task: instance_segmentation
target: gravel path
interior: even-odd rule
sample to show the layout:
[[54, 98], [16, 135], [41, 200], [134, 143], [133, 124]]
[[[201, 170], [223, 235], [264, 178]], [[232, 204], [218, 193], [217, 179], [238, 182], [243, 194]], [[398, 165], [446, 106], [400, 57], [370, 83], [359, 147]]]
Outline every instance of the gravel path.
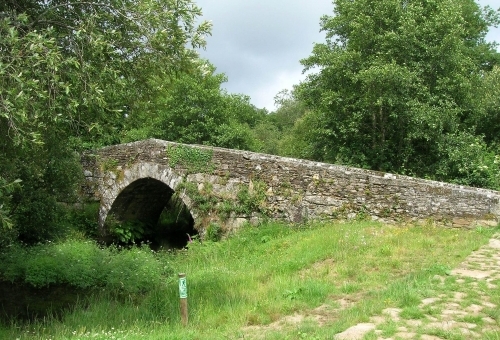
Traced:
[[[493, 236], [488, 243], [472, 253], [457, 267], [443, 276], [434, 275], [429, 288], [425, 287], [426, 296], [418, 306], [405, 309], [395, 308], [385, 308], [380, 315], [370, 317], [369, 322], [358, 324], [328, 338], [336, 340], [396, 340], [407, 339], [430, 340], [450, 339], [455, 340], [483, 339], [500, 340], [500, 233]], [[244, 328], [244, 338], [259, 339], [266, 339], [269, 331], [274, 332], [296, 326], [307, 320], [313, 320], [321, 327], [335, 320], [336, 311], [351, 307], [363, 297], [352, 296], [338, 301], [338, 308], [325, 304], [304, 314], [298, 313], [288, 316], [268, 325], [249, 326]]]
[[500, 339], [500, 305], [500, 290], [500, 234], [496, 234], [488, 243], [470, 255], [455, 269], [450, 272], [448, 276], [435, 276], [433, 280], [432, 295], [422, 300], [418, 308], [409, 311], [396, 308], [386, 308], [381, 315], [371, 317], [369, 323], [358, 324], [333, 337], [337, 340], [375, 339], [419, 339], [423, 340], [446, 339]]

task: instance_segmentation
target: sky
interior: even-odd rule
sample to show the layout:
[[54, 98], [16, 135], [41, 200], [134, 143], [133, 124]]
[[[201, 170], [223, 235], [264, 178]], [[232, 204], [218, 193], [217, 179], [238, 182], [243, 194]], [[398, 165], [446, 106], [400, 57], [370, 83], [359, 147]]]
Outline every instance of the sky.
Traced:
[[[217, 68], [217, 72], [225, 73], [229, 81], [222, 86], [230, 93], [240, 93], [250, 96], [252, 104], [259, 108], [266, 108], [270, 111], [275, 111], [274, 98], [278, 92], [284, 89], [290, 89], [305, 78], [300, 60], [309, 56], [315, 43], [325, 42], [325, 34], [320, 31], [320, 16], [333, 14], [333, 6], [331, 0], [194, 0], [202, 8], [203, 14], [202, 19], [212, 21], [212, 36], [208, 36], [206, 49], [200, 51], [201, 57], [207, 59]], [[500, 28], [490, 30], [486, 40], [500, 42]], [[499, 0], [478, 0], [481, 6], [488, 5], [496, 9], [500, 7]]]

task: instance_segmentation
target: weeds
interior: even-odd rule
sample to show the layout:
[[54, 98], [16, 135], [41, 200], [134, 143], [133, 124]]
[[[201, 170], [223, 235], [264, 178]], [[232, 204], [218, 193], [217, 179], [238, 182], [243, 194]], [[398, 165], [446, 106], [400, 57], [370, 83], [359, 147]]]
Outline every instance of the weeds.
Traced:
[[169, 159], [170, 166], [174, 168], [178, 166], [185, 168], [188, 174], [201, 172], [208, 173], [212, 172], [214, 169], [214, 165], [212, 161], [213, 155], [213, 150], [205, 150], [184, 145], [177, 145], [175, 146], [169, 146], [166, 150], [166, 154]]
[[213, 185], [208, 182], [203, 183], [200, 187], [196, 184], [188, 181], [183, 181], [177, 188], [178, 191], [187, 195], [192, 202], [192, 207], [196, 209], [200, 213], [202, 217], [207, 217], [213, 214], [224, 222], [232, 216], [249, 216], [254, 213], [258, 213], [262, 216], [266, 216], [266, 184], [261, 181], [250, 182], [248, 185], [240, 185], [235, 199], [226, 199], [220, 195], [213, 191]]
[[69, 240], [64, 242], [48, 243], [28, 248], [20, 245], [13, 245], [0, 253], [0, 278], [4, 281], [23, 283], [36, 287], [47, 287], [58, 284], [66, 284], [78, 288], [104, 288], [109, 291], [133, 294], [150, 291], [157, 288], [161, 281], [171, 274], [171, 268], [146, 246], [123, 249], [116, 247], [102, 248], [92, 241]]
[[[474, 249], [485, 243], [494, 231], [490, 230], [478, 233], [474, 231], [443, 229], [425, 226], [401, 228], [386, 226], [367, 221], [344, 224], [310, 224], [297, 228], [277, 223], [263, 224], [257, 227], [245, 226], [233, 236], [217, 242], [192, 242], [187, 249], [174, 254], [165, 253], [154, 260], [170, 268], [169, 273], [186, 272], [188, 281], [190, 324], [186, 329], [180, 326], [177, 281], [152, 263], [142, 268], [144, 254], [130, 252], [122, 262], [129, 264], [125, 277], [159, 270], [162, 283], [142, 295], [141, 299], [117, 300], [111, 295], [93, 299], [87, 308], [76, 308], [61, 320], [49, 319], [27, 325], [19, 324], [0, 329], [0, 337], [36, 340], [47, 339], [84, 339], [84, 334], [99, 334], [103, 331], [120, 330], [126, 339], [207, 339], [264, 337], [268, 339], [325, 339], [359, 322], [367, 322], [372, 315], [380, 315], [383, 309], [390, 307], [401, 307], [403, 318], [420, 318], [429, 308], [421, 310], [420, 301], [425, 297], [458, 284], [445, 274]], [[327, 306], [329, 311], [318, 314], [329, 316], [323, 327], [317, 327], [313, 312], [322, 306]], [[291, 315], [302, 315], [304, 319], [296, 324], [283, 324], [278, 322]], [[396, 324], [387, 321], [382, 327], [385, 335], [394, 334]], [[492, 319], [498, 320], [499, 316], [496, 308], [484, 309]], [[437, 329], [435, 335], [457, 338], [458, 333], [452, 331], [441, 334]], [[36, 334], [25, 335], [26, 329], [36, 329]], [[493, 340], [498, 333], [492, 331], [487, 336]], [[497, 295], [490, 293], [492, 302], [500, 299]], [[118, 289], [121, 283], [117, 277], [113, 282]], [[429, 248], [425, 245], [430, 241], [437, 246]], [[439, 310], [440, 306], [431, 305], [433, 310]], [[142, 286], [147, 283], [139, 281], [135, 285]], [[375, 338], [373, 331], [366, 338]], [[394, 267], [394, 261], [400, 262], [400, 266]], [[435, 279], [442, 274], [445, 280]], [[471, 318], [466, 321], [480, 322]]]

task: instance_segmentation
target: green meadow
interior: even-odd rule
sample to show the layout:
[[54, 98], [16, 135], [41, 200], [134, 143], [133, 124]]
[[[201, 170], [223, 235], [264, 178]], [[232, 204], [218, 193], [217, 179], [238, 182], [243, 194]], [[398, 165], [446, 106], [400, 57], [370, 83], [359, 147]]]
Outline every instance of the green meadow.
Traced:
[[[153, 289], [124, 291], [119, 294], [110, 286], [105, 286], [82, 299], [63, 313], [28, 321], [11, 320], [4, 322], [0, 329], [0, 339], [38, 340], [47, 339], [305, 339], [327, 339], [351, 326], [361, 322], [367, 322], [370, 316], [379, 315], [386, 307], [398, 307], [411, 314], [423, 298], [428, 297], [437, 275], [444, 276], [472, 252], [487, 242], [498, 228], [449, 229], [432, 225], [416, 225], [394, 226], [365, 221], [348, 223], [314, 223], [297, 226], [270, 222], [255, 226], [245, 226], [222, 240], [190, 243], [188, 249], [153, 253], [168, 274], [159, 282], [152, 280]], [[189, 320], [187, 327], [181, 324], [177, 273], [187, 273]], [[149, 275], [146, 271], [139, 271], [128, 276]], [[500, 323], [500, 313], [492, 316]]]

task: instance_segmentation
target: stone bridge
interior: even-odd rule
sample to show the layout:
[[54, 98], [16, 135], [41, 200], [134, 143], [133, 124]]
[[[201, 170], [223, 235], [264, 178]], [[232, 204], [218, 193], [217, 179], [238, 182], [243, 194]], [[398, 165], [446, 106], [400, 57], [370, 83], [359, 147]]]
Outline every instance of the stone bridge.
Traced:
[[215, 223], [227, 231], [246, 221], [254, 222], [266, 218], [295, 222], [304, 222], [310, 220], [336, 220], [367, 219], [401, 223], [435, 223], [450, 226], [496, 225], [500, 214], [500, 192], [461, 186], [360, 169], [236, 150], [194, 145], [187, 145], [152, 139], [107, 147], [85, 155], [82, 160], [87, 181], [85, 188], [87, 195], [100, 202], [99, 221], [101, 232], [105, 233], [105, 220], [111, 213], [119, 220], [156, 221], [175, 192], [189, 210], [194, 221], [194, 228], [202, 234], [208, 225]]

